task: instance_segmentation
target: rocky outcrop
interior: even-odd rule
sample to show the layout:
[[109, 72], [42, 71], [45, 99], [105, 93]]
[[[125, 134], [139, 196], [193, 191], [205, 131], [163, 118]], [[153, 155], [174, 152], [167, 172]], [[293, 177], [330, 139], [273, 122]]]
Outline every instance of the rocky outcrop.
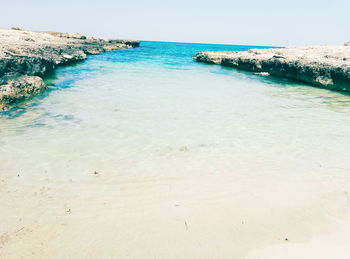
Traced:
[[3, 77], [0, 81], [0, 84], [2, 84], [0, 88], [0, 95], [1, 99], [0, 104], [0, 111], [5, 109], [8, 105], [17, 101], [21, 99], [29, 97], [40, 93], [47, 88], [43, 80], [38, 76], [15, 76], [11, 75]]
[[236, 52], [204, 52], [196, 54], [194, 58], [196, 61], [232, 67], [257, 73], [269, 74], [275, 76], [287, 78], [305, 82], [316, 86], [334, 90], [345, 91], [350, 91], [350, 47], [326, 46], [317, 46], [313, 47], [299, 47], [279, 49], [252, 49], [248, 51]]
[[140, 41], [121, 40], [89, 37], [79, 34], [71, 34], [51, 32], [39, 32], [16, 30], [8, 30], [0, 29], [0, 110], [4, 110], [14, 102], [41, 92], [47, 88], [42, 78], [45, 74], [60, 65], [68, 64], [86, 59], [88, 54], [98, 54], [102, 52], [126, 48], [139, 47]]

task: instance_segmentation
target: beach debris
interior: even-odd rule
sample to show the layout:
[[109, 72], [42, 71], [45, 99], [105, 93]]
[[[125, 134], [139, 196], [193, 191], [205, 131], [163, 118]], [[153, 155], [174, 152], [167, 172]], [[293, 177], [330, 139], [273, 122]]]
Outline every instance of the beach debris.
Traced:
[[188, 225], [186, 221], [185, 220], [185, 226], [187, 232], [188, 230]]
[[100, 172], [94, 171], [94, 175], [98, 175], [99, 173]]
[[289, 239], [287, 238], [283, 239], [286, 241], [289, 241]]
[[257, 72], [253, 74], [263, 76], [268, 76], [271, 75], [267, 72]]
[[24, 227], [23, 227], [18, 230], [14, 232], [17, 233], [18, 233], [24, 229]]

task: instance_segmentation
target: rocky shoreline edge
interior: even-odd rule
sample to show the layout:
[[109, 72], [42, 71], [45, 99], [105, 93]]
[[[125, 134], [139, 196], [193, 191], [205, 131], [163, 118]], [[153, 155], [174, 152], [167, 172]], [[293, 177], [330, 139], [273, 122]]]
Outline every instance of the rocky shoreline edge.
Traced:
[[261, 49], [251, 49], [247, 51], [209, 52], [205, 52], [197, 53], [193, 58], [198, 62], [202, 62], [212, 64], [220, 64], [220, 65], [253, 72], [259, 75], [269, 75], [291, 79], [307, 83], [315, 86], [338, 91], [350, 91], [350, 42], [342, 46], [322, 46], [300, 47]]
[[13, 104], [20, 100], [40, 93], [46, 89], [47, 87], [42, 78], [49, 72], [54, 70], [58, 66], [72, 63], [84, 60], [87, 56], [101, 53], [107, 51], [137, 47], [140, 45], [140, 41], [89, 37], [79, 34], [71, 34], [55, 32], [29, 31], [25, 31], [18, 29], [0, 29], [0, 111], [6, 110]]

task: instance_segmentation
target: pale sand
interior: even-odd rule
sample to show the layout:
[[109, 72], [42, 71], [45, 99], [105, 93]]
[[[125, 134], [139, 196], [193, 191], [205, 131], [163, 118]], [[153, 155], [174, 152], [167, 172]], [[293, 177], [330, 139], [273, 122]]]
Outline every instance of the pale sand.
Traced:
[[279, 259], [311, 258], [324, 259], [348, 259], [350, 254], [349, 238], [350, 230], [350, 219], [339, 224], [339, 229], [334, 233], [327, 235], [323, 235], [312, 238], [310, 241], [303, 243], [297, 243], [278, 245], [273, 246], [266, 248], [260, 249], [251, 253], [246, 259], [264, 259], [262, 258]]
[[[233, 174], [199, 175], [172, 177], [146, 176], [121, 176], [100, 172], [96, 175], [92, 172], [72, 181], [32, 180], [25, 176], [10, 176], [5, 173], [0, 176], [0, 258], [254, 258], [348, 258], [350, 248], [348, 244], [350, 229], [349, 224], [344, 223], [349, 216], [348, 177], [337, 174], [337, 178], [311, 175], [277, 176], [258, 174], [237, 175]], [[344, 229], [338, 230], [344, 225]]]

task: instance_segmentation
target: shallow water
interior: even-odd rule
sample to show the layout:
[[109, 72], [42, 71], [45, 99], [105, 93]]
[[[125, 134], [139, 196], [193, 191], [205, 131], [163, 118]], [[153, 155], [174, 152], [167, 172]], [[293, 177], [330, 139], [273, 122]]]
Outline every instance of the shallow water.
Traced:
[[[350, 95], [316, 88], [288, 80], [257, 76], [247, 72], [194, 62], [191, 58], [196, 52], [208, 50], [245, 50], [252, 47], [244, 46], [143, 42], [140, 48], [115, 51], [89, 57], [86, 61], [71, 66], [59, 68], [47, 81], [51, 89], [42, 95], [21, 103], [14, 109], [0, 115], [0, 252], [7, 258], [114, 258], [185, 258], [243, 258], [256, 249], [283, 242], [287, 236], [290, 241], [304, 242], [316, 235], [334, 232], [339, 221], [349, 213]], [[332, 248], [331, 241], [338, 244], [343, 238], [337, 236], [319, 248]]]
[[315, 88], [281, 79], [256, 76], [252, 74], [218, 66], [196, 63], [191, 58], [196, 52], [208, 50], [247, 50], [250, 46], [231, 46], [219, 45], [143, 42], [140, 48], [110, 52], [91, 57], [86, 61], [73, 66], [60, 68], [48, 81], [51, 90], [41, 96], [21, 104], [16, 109], [1, 115], [0, 128], [1, 165], [9, 171], [21, 171], [25, 174], [41, 176], [46, 171], [56, 177], [76, 177], [89, 171], [101, 170], [121, 174], [175, 174], [228, 172], [305, 173], [324, 171], [331, 168], [333, 172], [349, 169], [348, 152], [350, 145], [350, 97], [344, 94]]

